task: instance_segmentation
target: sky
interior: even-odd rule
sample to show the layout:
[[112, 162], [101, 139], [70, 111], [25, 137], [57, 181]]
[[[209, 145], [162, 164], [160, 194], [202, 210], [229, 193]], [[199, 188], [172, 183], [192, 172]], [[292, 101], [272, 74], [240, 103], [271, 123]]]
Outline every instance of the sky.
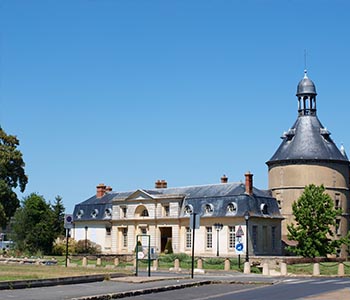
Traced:
[[0, 125], [6, 133], [18, 136], [29, 181], [24, 193], [18, 193], [20, 200], [34, 192], [39, 194], [52, 203], [57, 195], [61, 195], [67, 213], [72, 213], [74, 205], [94, 195], [98, 184], [103, 183], [112, 187], [115, 192], [154, 188], [155, 180], [164, 179], [173, 187], [219, 183], [223, 173], [233, 182], [244, 181], [244, 174], [248, 171], [254, 174], [254, 187], [268, 189], [268, 169], [265, 163], [271, 158], [281, 142], [280, 136], [292, 126], [297, 117], [296, 86], [302, 78], [305, 66], [317, 89], [317, 114], [323, 125], [332, 133], [331, 137], [340, 148], [341, 143], [350, 154], [350, 138], [348, 129], [350, 64], [350, 2], [346, 0], [233, 1], [181, 0], [176, 1], [156, 0], [123, 1], [115, 0], [0, 0]]

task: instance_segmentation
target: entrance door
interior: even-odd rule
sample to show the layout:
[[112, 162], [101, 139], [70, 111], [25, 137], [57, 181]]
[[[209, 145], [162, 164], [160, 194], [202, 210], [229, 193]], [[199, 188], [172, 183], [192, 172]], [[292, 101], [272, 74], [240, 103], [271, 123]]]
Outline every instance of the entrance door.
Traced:
[[172, 227], [160, 227], [161, 239], [161, 252], [164, 252], [165, 250], [166, 245], [168, 241], [172, 239]]

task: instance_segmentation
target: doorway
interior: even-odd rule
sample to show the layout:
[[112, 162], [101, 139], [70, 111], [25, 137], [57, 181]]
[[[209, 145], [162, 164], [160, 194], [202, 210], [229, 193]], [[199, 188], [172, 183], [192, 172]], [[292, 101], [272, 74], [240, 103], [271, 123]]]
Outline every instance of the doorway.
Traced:
[[168, 241], [172, 239], [172, 227], [160, 227], [161, 239], [161, 252], [162, 254], [165, 250], [166, 245]]

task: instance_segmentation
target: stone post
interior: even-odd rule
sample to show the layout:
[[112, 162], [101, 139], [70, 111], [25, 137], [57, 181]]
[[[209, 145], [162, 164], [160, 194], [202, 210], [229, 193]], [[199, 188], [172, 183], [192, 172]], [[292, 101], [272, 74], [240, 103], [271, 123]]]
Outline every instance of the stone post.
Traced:
[[313, 268], [313, 276], [319, 276], [320, 274], [320, 264], [318, 263], [314, 263]]
[[266, 263], [263, 263], [263, 275], [267, 276], [270, 275], [269, 272], [269, 267], [268, 263], [264, 262]]
[[179, 259], [175, 259], [174, 264], [174, 269], [177, 270], [180, 268], [180, 263]]
[[203, 269], [203, 260], [200, 258], [198, 258], [197, 263], [197, 269]]
[[114, 265], [117, 266], [119, 265], [119, 259], [117, 256], [114, 260]]
[[226, 257], [224, 264], [224, 269], [225, 271], [229, 271], [230, 269], [230, 260], [227, 258]]
[[101, 266], [102, 264], [101, 258], [99, 256], [96, 261], [96, 266]]
[[159, 270], [158, 269], [158, 259], [154, 259], [153, 262], [153, 271]]
[[250, 269], [250, 263], [249, 262], [245, 262], [244, 265], [244, 274], [250, 274], [251, 270]]
[[88, 262], [87, 263], [87, 258], [85, 255], [82, 260], [82, 266], [85, 267], [87, 266]]
[[287, 264], [285, 262], [281, 262], [280, 264], [280, 268], [281, 276], [287, 276]]
[[339, 263], [338, 268], [338, 276], [344, 276], [345, 274], [344, 268], [344, 264], [343, 263]]

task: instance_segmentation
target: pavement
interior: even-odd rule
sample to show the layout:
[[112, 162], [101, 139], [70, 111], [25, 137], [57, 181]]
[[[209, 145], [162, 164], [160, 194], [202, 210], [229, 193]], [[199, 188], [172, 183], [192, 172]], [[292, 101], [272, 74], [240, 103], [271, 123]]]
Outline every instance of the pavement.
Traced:
[[[71, 299], [78, 300], [89, 300], [112, 299], [128, 297], [139, 295], [186, 288], [190, 287], [221, 283], [232, 284], [261, 284], [266, 285], [279, 283], [289, 277], [273, 276], [266, 276], [259, 274], [244, 274], [237, 272], [210, 272], [203, 274], [195, 274], [193, 279], [188, 273], [172, 273], [165, 271], [152, 272], [151, 277], [147, 277], [147, 272], [139, 272], [138, 276], [121, 276], [121, 274], [116, 274], [107, 281], [103, 282], [106, 286], [104, 294], [89, 296], [82, 296], [72, 295]], [[302, 299], [312, 300], [341, 299], [349, 299], [350, 288], [346, 288], [330, 292], [303, 298]], [[94, 282], [93, 278], [86, 276], [78, 279], [75, 279], [78, 287], [80, 283], [89, 282]], [[95, 283], [101, 285], [101, 278], [96, 278]], [[32, 283], [21, 288], [34, 286], [33, 281]], [[49, 286], [46, 279], [43, 286]], [[52, 285], [58, 284], [53, 280]], [[93, 294], [86, 290], [86, 294]], [[72, 284], [72, 283], [66, 282], [63, 284]], [[38, 282], [36, 286], [41, 286]], [[112, 289], [108, 290], [109, 286]]]

